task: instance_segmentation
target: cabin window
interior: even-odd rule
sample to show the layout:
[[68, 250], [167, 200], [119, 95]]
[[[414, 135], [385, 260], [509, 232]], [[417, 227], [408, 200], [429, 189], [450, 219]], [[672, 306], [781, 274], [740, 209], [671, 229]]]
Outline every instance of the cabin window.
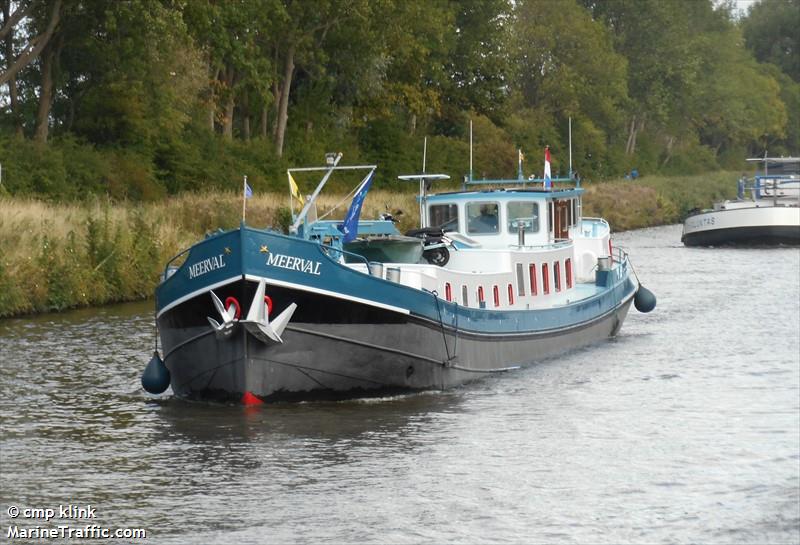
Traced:
[[542, 282], [543, 294], [549, 294], [549, 269], [547, 263], [543, 263], [541, 267], [542, 278]]
[[499, 307], [500, 305], [500, 301], [499, 290], [498, 286], [494, 285], [493, 288], [494, 305], [495, 307]]
[[452, 290], [451, 285], [449, 282], [445, 284], [445, 292], [446, 300], [449, 302], [453, 301], [452, 300]]
[[429, 205], [429, 227], [441, 228], [444, 232], [458, 231], [458, 206], [454, 204]]
[[514, 300], [513, 285], [509, 283], [507, 287], [508, 297], [508, 301], [509, 305], [513, 305], [514, 304]]
[[516, 276], [519, 296], [525, 296], [525, 285], [524, 278], [523, 263], [516, 263]]
[[539, 231], [539, 205], [535, 202], [510, 202], [507, 206], [507, 228], [509, 233], [514, 234], [518, 232], [520, 225], [523, 225], [526, 233], [534, 233]]
[[572, 265], [571, 258], [567, 258], [565, 262], [566, 285], [567, 289], [571, 289], [573, 285], [572, 269]]
[[552, 234], [553, 233], [553, 229], [554, 207], [554, 203], [555, 202], [551, 201], [548, 204], [548, 232]]
[[578, 222], [577, 199], [572, 199], [571, 202], [571, 215], [572, 213], [571, 221], [571, 225], [577, 225]]
[[462, 304], [465, 306], [469, 306], [468, 297], [468, 288], [466, 285], [462, 285]]
[[467, 204], [466, 210], [467, 218], [467, 232], [470, 234], [483, 235], [490, 235], [499, 233], [499, 204], [490, 202], [472, 202]]
[[560, 266], [560, 262], [557, 261], [553, 263], [553, 268], [554, 272], [553, 273], [555, 289], [557, 292], [561, 290], [561, 281]]
[[482, 286], [479, 286], [477, 291], [478, 299], [479, 304], [485, 302], [484, 294], [484, 290]]
[[535, 296], [538, 292], [537, 288], [536, 271], [536, 264], [529, 264], [529, 275], [530, 283], [531, 295]]

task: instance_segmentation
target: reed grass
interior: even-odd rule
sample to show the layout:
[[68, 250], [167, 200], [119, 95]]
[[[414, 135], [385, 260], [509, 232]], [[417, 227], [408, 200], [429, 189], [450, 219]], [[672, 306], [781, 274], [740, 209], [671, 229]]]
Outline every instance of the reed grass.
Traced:
[[[241, 195], [232, 193], [207, 192], [180, 195], [155, 203], [145, 204], [98, 199], [80, 204], [55, 204], [29, 199], [0, 197], [0, 317], [61, 310], [151, 297], [165, 262], [211, 230], [235, 228], [241, 220]], [[584, 215], [605, 217], [616, 231], [680, 222], [690, 208], [708, 206], [713, 200], [734, 195], [736, 175], [727, 172], [681, 178], [656, 177], [585, 184]], [[362, 218], [374, 218], [383, 212], [400, 212], [398, 227], [402, 232], [418, 225], [418, 208], [414, 194], [375, 190], [369, 192], [362, 210]], [[252, 226], [285, 229], [291, 221], [287, 194], [257, 194], [247, 200], [247, 223]], [[342, 219], [351, 200], [347, 195], [321, 195], [317, 205], [318, 217], [328, 213], [332, 219]]]

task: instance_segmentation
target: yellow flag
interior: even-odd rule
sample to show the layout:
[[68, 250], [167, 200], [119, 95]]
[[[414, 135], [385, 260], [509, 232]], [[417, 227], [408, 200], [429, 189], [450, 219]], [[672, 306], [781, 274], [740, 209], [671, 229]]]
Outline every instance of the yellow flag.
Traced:
[[305, 202], [303, 197], [301, 195], [298, 187], [290, 172], [288, 175], [290, 186], [291, 194], [294, 198], [298, 200], [301, 206], [304, 206]]

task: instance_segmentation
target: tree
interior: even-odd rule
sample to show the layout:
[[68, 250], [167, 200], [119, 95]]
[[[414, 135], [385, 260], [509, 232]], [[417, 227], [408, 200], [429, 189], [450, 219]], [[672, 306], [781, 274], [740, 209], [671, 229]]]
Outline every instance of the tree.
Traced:
[[61, 0], [52, 0], [51, 2], [32, 0], [27, 4], [23, 4], [12, 14], [6, 15], [9, 11], [9, 6], [4, 4], [4, 25], [0, 32], [0, 38], [7, 34], [12, 36], [18, 24], [22, 22], [28, 14], [32, 14], [38, 26], [44, 26], [39, 34], [35, 35], [22, 50], [23, 52], [16, 58], [12, 57], [7, 46], [6, 51], [7, 57], [6, 62], [7, 67], [0, 75], [0, 85], [5, 84], [21, 70], [36, 59], [49, 42], [60, 20], [61, 10]]
[[761, 141], [766, 134], [778, 139], [784, 136], [787, 120], [786, 109], [780, 97], [780, 85], [742, 48], [736, 45], [742, 41], [739, 29], [731, 28], [726, 31], [717, 33], [709, 32], [704, 33], [700, 82], [696, 96], [687, 98], [687, 103], [691, 108], [691, 124], [700, 136], [700, 142], [710, 147], [717, 154], [733, 149], [740, 153], [751, 143]]
[[626, 59], [614, 51], [612, 38], [602, 23], [592, 20], [588, 11], [572, 0], [555, 0], [541, 3], [529, 0], [518, 3], [515, 11], [511, 53], [514, 70], [514, 86], [518, 95], [514, 100], [518, 109], [530, 117], [531, 122], [515, 123], [517, 144], [527, 149], [541, 149], [548, 143], [558, 149], [559, 142], [566, 142], [568, 118], [573, 117], [578, 145], [587, 147], [575, 156], [584, 159], [590, 152], [594, 160], [579, 166], [585, 174], [599, 167], [598, 161], [605, 155], [609, 141], [622, 127], [622, 120], [628, 101], [626, 85], [627, 69]]
[[[444, 69], [446, 76], [442, 81], [441, 93], [444, 107], [454, 112], [470, 110], [489, 116], [497, 123], [501, 120], [505, 103], [509, 95], [509, 80], [510, 65], [508, 51], [511, 26], [512, 6], [508, 0], [468, 0], [454, 3], [455, 10], [452, 49], [446, 52]], [[445, 126], [441, 128], [449, 132], [454, 129]]]
[[771, 63], [777, 66], [786, 74], [796, 82], [800, 83], [800, 39], [797, 34], [800, 27], [800, 0], [762, 0], [751, 6], [742, 23], [746, 47], [751, 50], [758, 61]]
[[271, 100], [268, 90], [272, 83], [273, 60], [269, 48], [276, 30], [285, 20], [280, 3], [276, 0], [243, 0], [235, 2], [219, 2], [212, 0], [199, 1], [187, 3], [183, 10], [183, 18], [203, 57], [208, 75], [208, 83], [204, 95], [208, 116], [208, 127], [213, 132], [218, 121], [225, 139], [233, 139], [234, 114], [238, 102], [242, 118], [242, 129], [249, 131], [250, 109], [260, 106], [264, 109]]
[[606, 0], [599, 2], [592, 0], [582, 0], [596, 19], [604, 21], [615, 38], [615, 50], [628, 60], [628, 93], [632, 101], [628, 116], [628, 132], [625, 153], [631, 156], [636, 152], [638, 135], [651, 123], [662, 126], [674, 115], [687, 95], [693, 93], [696, 86], [699, 61], [694, 45], [694, 30], [690, 14], [696, 5], [709, 4], [708, 0], [693, 2], [665, 2], [661, 0]]

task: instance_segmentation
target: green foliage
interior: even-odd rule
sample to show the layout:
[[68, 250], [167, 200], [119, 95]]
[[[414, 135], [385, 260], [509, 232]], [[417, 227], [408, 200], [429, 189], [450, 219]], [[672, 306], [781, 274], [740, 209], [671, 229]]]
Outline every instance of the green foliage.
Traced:
[[287, 234], [289, 233], [289, 229], [292, 223], [292, 217], [291, 210], [287, 207], [280, 207], [277, 212], [276, 224], [275, 227], [279, 228], [282, 233]]
[[775, 64], [796, 83], [800, 83], [800, 42], [798, 38], [798, 29], [800, 29], [800, 0], [762, 0], [751, 6], [747, 16], [742, 23], [744, 36], [747, 48], [752, 51], [758, 62]]
[[[125, 2], [87, 1], [63, 3], [60, 21], [47, 52], [52, 54], [53, 104], [43, 103], [44, 63], [42, 56], [14, 76], [15, 100], [0, 100], [0, 160], [4, 173], [0, 193], [68, 202], [106, 195], [117, 201], [152, 202], [177, 193], [216, 190], [237, 192], [244, 174], [257, 192], [286, 190], [286, 167], [320, 163], [325, 152], [344, 152], [344, 163], [378, 163], [377, 187], [402, 189], [395, 176], [421, 169], [423, 137], [429, 137], [427, 168], [450, 174], [457, 185], [470, 164], [467, 138], [470, 119], [475, 127], [475, 176], [516, 177], [518, 148], [525, 154], [524, 173], [540, 175], [543, 146], [550, 145], [556, 173], [568, 170], [568, 126], [572, 123], [574, 168], [586, 179], [614, 178], [635, 168], [649, 175], [660, 173], [686, 174], [735, 166], [744, 154], [800, 154], [800, 92], [796, 32], [800, 16], [800, 0], [760, 0], [741, 21], [734, 20], [728, 5], [710, 0], [464, 0], [323, 0], [284, 2], [277, 0], [197, 1], [131, 0]], [[48, 20], [48, 2], [42, 2], [9, 33], [12, 59], [21, 54], [27, 37], [38, 35]], [[32, 143], [38, 119], [48, 122], [49, 142]], [[346, 177], [332, 189], [347, 191], [354, 182]], [[1, 47], [2, 66], [8, 66], [8, 48]], [[212, 220], [235, 222], [235, 213]]]

